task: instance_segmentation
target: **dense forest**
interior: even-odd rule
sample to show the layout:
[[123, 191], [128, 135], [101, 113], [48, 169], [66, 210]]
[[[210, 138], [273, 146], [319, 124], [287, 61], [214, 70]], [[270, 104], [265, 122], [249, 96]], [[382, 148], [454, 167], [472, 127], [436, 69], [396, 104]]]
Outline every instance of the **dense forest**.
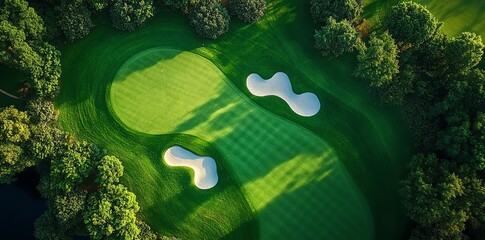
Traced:
[[485, 71], [478, 66], [484, 54], [484, 45], [481, 37], [475, 33], [464, 32], [455, 37], [447, 36], [440, 31], [442, 24], [423, 6], [413, 2], [404, 2], [393, 6], [383, 23], [383, 27], [364, 39], [358, 38], [361, 33], [357, 31], [363, 20], [358, 16], [362, 9], [355, 0], [339, 1], [312, 0], [312, 13], [315, 20], [325, 25], [315, 33], [316, 48], [327, 56], [336, 56], [356, 50], [358, 63], [354, 75], [368, 84], [370, 90], [376, 97], [378, 102], [383, 105], [400, 107], [404, 113], [414, 142], [415, 154], [409, 161], [409, 173], [402, 182], [401, 195], [409, 217], [416, 223], [412, 233], [411, 239], [463, 239], [465, 230], [484, 228], [485, 218]]

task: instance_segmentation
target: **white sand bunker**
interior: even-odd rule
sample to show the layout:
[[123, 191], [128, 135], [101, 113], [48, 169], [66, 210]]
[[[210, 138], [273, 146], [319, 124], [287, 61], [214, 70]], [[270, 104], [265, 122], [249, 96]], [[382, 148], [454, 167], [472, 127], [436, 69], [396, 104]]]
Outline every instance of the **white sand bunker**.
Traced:
[[173, 146], [166, 151], [164, 155], [164, 159], [166, 163], [170, 166], [179, 166], [188, 167], [194, 170], [194, 182], [197, 187], [201, 189], [209, 189], [215, 186], [218, 182], [217, 167], [214, 159], [210, 157], [199, 156], [179, 146]]
[[318, 113], [320, 109], [320, 102], [317, 96], [313, 93], [307, 92], [300, 94], [295, 94], [292, 87], [289, 77], [283, 72], [277, 72], [272, 78], [265, 80], [255, 73], [251, 74], [247, 77], [247, 86], [249, 90], [253, 95], [261, 97], [270, 95], [279, 97], [284, 100], [295, 113], [302, 116], [309, 117]]

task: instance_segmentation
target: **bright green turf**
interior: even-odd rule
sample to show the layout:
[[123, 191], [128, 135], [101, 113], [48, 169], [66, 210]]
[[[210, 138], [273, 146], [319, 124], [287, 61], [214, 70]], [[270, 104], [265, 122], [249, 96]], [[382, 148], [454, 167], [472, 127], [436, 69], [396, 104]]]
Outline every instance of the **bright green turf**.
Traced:
[[183, 133], [200, 137], [214, 144], [230, 164], [236, 176], [244, 185], [244, 190], [260, 220], [261, 228], [261, 237], [265, 239], [300, 238], [373, 239], [372, 218], [366, 203], [341, 164], [336, 161], [336, 156], [326, 143], [304, 129], [288, 122], [260, 108], [239, 92], [209, 60], [192, 53], [156, 48], [141, 52], [128, 60], [119, 70], [111, 87], [110, 96], [114, 111], [123, 123], [135, 130], [149, 134]]
[[460, 33], [466, 31], [474, 32], [480, 35], [485, 39], [485, 1], [481, 0], [449, 0], [445, 1], [439, 0], [416, 0], [416, 2], [426, 5], [429, 10], [441, 21], [445, 23], [442, 29], [443, 32], [452, 36], [458, 35]]
[[[189, 238], [215, 237], [226, 234], [230, 237], [239, 236], [248, 239], [261, 232], [271, 234], [274, 229], [263, 221], [264, 217], [284, 206], [286, 213], [297, 218], [302, 211], [308, 211], [315, 196], [337, 194], [339, 189], [320, 188], [318, 179], [306, 179], [301, 182], [289, 184], [287, 189], [278, 189], [279, 185], [270, 179], [278, 178], [299, 163], [298, 155], [289, 157], [286, 161], [259, 169], [253, 179], [239, 180], [244, 189], [260, 189], [264, 185], [275, 191], [271, 194], [267, 194], [265, 199], [246, 193], [249, 199], [257, 199], [254, 208], [263, 208], [259, 212], [261, 219], [259, 229], [232, 176], [238, 170], [221, 147], [221, 140], [211, 143], [187, 135], [150, 136], [133, 132], [120, 125], [110, 113], [108, 103], [107, 87], [114, 78], [119, 68], [131, 57], [147, 49], [163, 46], [170, 46], [175, 49], [191, 51], [210, 59], [234, 85], [237, 89], [257, 104], [296, 125], [287, 124], [299, 129], [303, 126], [321, 139], [332, 148], [338, 160], [334, 164], [342, 163], [363, 194], [371, 211], [375, 237], [379, 239], [402, 239], [407, 222], [397, 193], [398, 186], [410, 145], [405, 125], [396, 111], [376, 107], [365, 86], [351, 75], [356, 61], [352, 55], [334, 59], [323, 58], [313, 48], [313, 33], [316, 28], [310, 16], [308, 2], [299, 0], [278, 0], [269, 2], [267, 14], [260, 22], [247, 26], [233, 20], [230, 32], [217, 41], [202, 41], [195, 35], [183, 16], [163, 11], [147, 22], [144, 28], [128, 33], [119, 32], [107, 24], [99, 24], [88, 37], [78, 42], [62, 47], [63, 74], [61, 94], [57, 101], [61, 111], [61, 124], [65, 128], [76, 133], [80, 138], [95, 142], [123, 160], [126, 172], [123, 181], [137, 196], [141, 206], [142, 217], [155, 229], [161, 233]], [[303, 118], [291, 112], [283, 101], [275, 97], [259, 98], [251, 96], [244, 85], [247, 74], [256, 72], [267, 78], [278, 71], [284, 71], [290, 76], [296, 92], [312, 91], [318, 95], [322, 103], [322, 111], [313, 118]], [[175, 142], [184, 145], [200, 154], [210, 155], [219, 160], [220, 172], [228, 180], [219, 182], [217, 187], [207, 192], [194, 189], [187, 172], [165, 167], [160, 160], [160, 153]], [[336, 201], [331, 204], [323, 204], [324, 210], [314, 211], [313, 215], [324, 214], [328, 211], [354, 211], [345, 201]], [[212, 222], [207, 219], [190, 219], [194, 212], [205, 209], [213, 213], [204, 215], [216, 222], [209, 227], [200, 227], [197, 223]], [[331, 184], [331, 176], [345, 178], [344, 171], [335, 171], [321, 181]], [[298, 202], [306, 199], [309, 204], [300, 210], [291, 206], [292, 201]], [[294, 190], [286, 196], [274, 199], [274, 192]], [[321, 223], [322, 228], [333, 228], [332, 222]], [[236, 131], [238, 126], [227, 125], [231, 131]], [[183, 189], [181, 193], [169, 198], [178, 189]], [[284, 224], [274, 220], [277, 227]], [[185, 201], [179, 205], [173, 200]], [[234, 201], [225, 201], [229, 196]], [[291, 148], [285, 145], [281, 149]], [[232, 147], [238, 146], [236, 141]], [[326, 175], [320, 172], [318, 176]]]

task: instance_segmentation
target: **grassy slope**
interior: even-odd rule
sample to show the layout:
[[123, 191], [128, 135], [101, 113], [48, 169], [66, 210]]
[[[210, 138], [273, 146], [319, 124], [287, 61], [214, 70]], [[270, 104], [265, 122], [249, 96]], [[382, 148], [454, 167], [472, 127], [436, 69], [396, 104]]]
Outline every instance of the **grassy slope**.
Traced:
[[439, 20], [445, 22], [442, 31], [446, 34], [453, 36], [465, 31], [469, 31], [474, 32], [480, 35], [485, 39], [485, 23], [484, 19], [485, 7], [485, 1], [481, 0], [449, 0], [445, 2], [438, 0], [414, 0], [417, 2], [427, 6], [427, 7]]
[[[363, 239], [373, 239], [372, 219], [367, 204], [340, 163], [329, 146], [313, 134], [260, 108], [242, 94], [230, 82], [210, 61], [193, 53], [162, 49], [150, 49], [132, 57], [120, 69], [111, 87], [110, 95], [113, 108], [119, 118], [130, 128], [141, 132], [154, 134], [175, 133], [183, 133], [200, 137], [215, 145], [234, 169], [238, 180], [244, 184], [243, 188], [259, 218], [261, 226], [261, 235], [262, 239], [301, 238]], [[291, 110], [286, 106], [285, 111]]]
[[[244, 26], [234, 21], [231, 32], [214, 43], [198, 40], [189, 28], [186, 20], [164, 12], [148, 22], [146, 27], [131, 33], [120, 33], [105, 25], [98, 26], [88, 38], [63, 49], [64, 70], [62, 91], [58, 102], [62, 110], [61, 122], [64, 127], [79, 134], [81, 138], [88, 139], [97, 143], [123, 158], [127, 169], [125, 181], [139, 197], [143, 215], [155, 228], [163, 233], [183, 232], [179, 225], [175, 226], [180, 217], [171, 218], [172, 206], [162, 207], [153, 205], [152, 198], [166, 187], [167, 179], [175, 177], [183, 184], [188, 184], [187, 175], [180, 176], [172, 171], [165, 173], [159, 159], [159, 153], [164, 148], [157, 143], [172, 138], [163, 139], [159, 136], [146, 138], [125, 131], [108, 113], [105, 101], [106, 79], [112, 79], [123, 62], [140, 51], [157, 46], [174, 46], [180, 49], [191, 50], [212, 60], [239, 89], [261, 106], [308, 129], [328, 142], [366, 196], [372, 211], [377, 239], [393, 239], [402, 237], [405, 221], [396, 190], [402, 170], [403, 160], [407, 158], [408, 139], [403, 123], [394, 111], [376, 109], [363, 84], [357, 83], [351, 75], [354, 67], [354, 59], [350, 56], [334, 59], [325, 59], [318, 55], [313, 48], [312, 34], [315, 28], [308, 13], [309, 7], [307, 1], [289, 0], [270, 2], [266, 18], [256, 24]], [[276, 71], [286, 71], [293, 80], [295, 91], [300, 92], [311, 90], [317, 93], [322, 102], [322, 113], [314, 118], [301, 118], [288, 111], [285, 103], [275, 98], [252, 98], [244, 86], [245, 76], [252, 72], [257, 72], [268, 78]], [[185, 236], [199, 236], [204, 233], [196, 229], [188, 229]], [[219, 152], [209, 146], [200, 148], [200, 153]], [[188, 215], [194, 209], [188, 209], [182, 213]], [[175, 136], [172, 141], [186, 141]], [[192, 193], [193, 200], [201, 198]], [[149, 185], [165, 186], [157, 189]], [[133, 187], [143, 185], [143, 190]], [[240, 234], [246, 229], [238, 229]], [[195, 143], [190, 147], [198, 148]], [[186, 138], [193, 142], [193, 138]]]
[[[184, 171], [174, 171], [164, 166], [160, 159], [162, 150], [176, 144], [186, 146], [198, 154], [213, 156], [217, 159], [225, 159], [209, 143], [193, 136], [183, 135], [148, 136], [129, 132], [119, 125], [109, 112], [105, 96], [107, 85], [114, 77], [120, 65], [133, 55], [147, 48], [174, 43], [178, 43], [181, 48], [185, 47], [189, 48], [201, 43], [195, 42], [191, 30], [180, 19], [170, 16], [160, 22], [169, 21], [161, 24], [154, 24], [134, 33], [122, 33], [107, 26], [101, 26], [87, 38], [63, 49], [63, 78], [61, 94], [57, 100], [61, 111], [61, 123], [64, 128], [77, 133], [80, 138], [95, 142], [123, 160], [125, 169], [124, 183], [135, 193], [142, 208], [141, 214], [153, 228], [163, 234], [189, 238], [201, 239], [206, 236], [221, 237], [232, 233], [247, 238], [255, 238], [258, 234], [257, 224], [253, 218], [251, 210], [238, 186], [224, 164], [220, 164], [220, 181], [217, 188], [205, 191], [201, 191], [191, 186], [189, 173]], [[174, 29], [173, 25], [182, 26]]]

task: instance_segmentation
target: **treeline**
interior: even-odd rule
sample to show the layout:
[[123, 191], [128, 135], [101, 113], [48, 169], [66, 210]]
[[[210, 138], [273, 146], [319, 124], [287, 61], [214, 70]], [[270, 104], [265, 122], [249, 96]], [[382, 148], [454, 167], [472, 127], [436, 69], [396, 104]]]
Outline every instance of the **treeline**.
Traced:
[[[410, 161], [408, 174], [402, 182], [402, 199], [408, 215], [416, 223], [410, 238], [415, 239], [466, 239], [465, 231], [485, 227], [485, 71], [477, 66], [481, 61], [484, 53], [484, 45], [481, 37], [475, 33], [464, 32], [455, 37], [447, 36], [440, 31], [442, 24], [423, 6], [414, 2], [403, 2], [392, 7], [383, 25], [385, 29], [380, 33], [372, 33], [366, 42], [356, 39], [357, 32], [350, 23], [354, 20], [347, 17], [339, 22], [335, 20], [343, 17], [332, 14], [326, 20], [322, 29], [315, 34], [316, 46], [323, 54], [336, 56], [357, 49], [358, 53], [358, 62], [355, 75], [369, 84], [369, 88], [377, 97], [381, 104], [399, 106], [405, 114], [409, 128], [413, 136], [416, 153]], [[311, 7], [316, 20], [322, 20], [314, 8], [318, 7], [314, 0]], [[348, 13], [360, 12], [354, 10]]]
[[93, 19], [98, 14], [108, 13], [114, 27], [124, 31], [131, 31], [142, 26], [144, 22], [153, 16], [158, 8], [170, 8], [187, 16], [191, 25], [199, 35], [206, 38], [215, 39], [227, 32], [229, 29], [230, 15], [234, 16], [243, 21], [249, 23], [259, 20], [264, 14], [266, 7], [266, 0], [235, 0], [227, 1], [215, 0], [160, 0], [156, 1], [150, 0], [46, 0], [34, 3], [47, 23], [49, 35], [52, 36], [60, 35], [71, 41], [83, 38], [89, 34], [91, 29], [95, 26]]
[[163, 239], [152, 231], [149, 226], [140, 220], [137, 215], [139, 208], [135, 195], [119, 182], [123, 174], [123, 165], [116, 157], [107, 155], [95, 145], [77, 139], [72, 135], [63, 131], [57, 127], [57, 121], [58, 113], [51, 102], [39, 99], [35, 99], [27, 103], [26, 110], [20, 110], [12, 106], [0, 109], [0, 183], [9, 183], [15, 175], [29, 167], [36, 167], [41, 176], [41, 180], [38, 189], [44, 199], [48, 199], [48, 210], [35, 222], [35, 236], [39, 239], [70, 239], [74, 236], [89, 236], [93, 239]]
[[[38, 189], [41, 194], [48, 202], [48, 210], [35, 222], [35, 236], [39, 239], [70, 239], [74, 236], [88, 236], [95, 239], [170, 239], [156, 234], [138, 216], [139, 207], [135, 195], [118, 181], [123, 175], [123, 166], [116, 157], [107, 155], [95, 145], [77, 139], [72, 135], [60, 129], [57, 123], [58, 113], [50, 99], [56, 97], [61, 73], [60, 54], [47, 40], [52, 38], [43, 20], [25, 0], [5, 0], [0, 3], [0, 63], [23, 72], [31, 78], [26, 85], [31, 89], [23, 93], [24, 103], [17, 108], [12, 106], [0, 109], [0, 184], [10, 183], [17, 173], [34, 166], [42, 176]], [[71, 9], [73, 15], [79, 9]]]

